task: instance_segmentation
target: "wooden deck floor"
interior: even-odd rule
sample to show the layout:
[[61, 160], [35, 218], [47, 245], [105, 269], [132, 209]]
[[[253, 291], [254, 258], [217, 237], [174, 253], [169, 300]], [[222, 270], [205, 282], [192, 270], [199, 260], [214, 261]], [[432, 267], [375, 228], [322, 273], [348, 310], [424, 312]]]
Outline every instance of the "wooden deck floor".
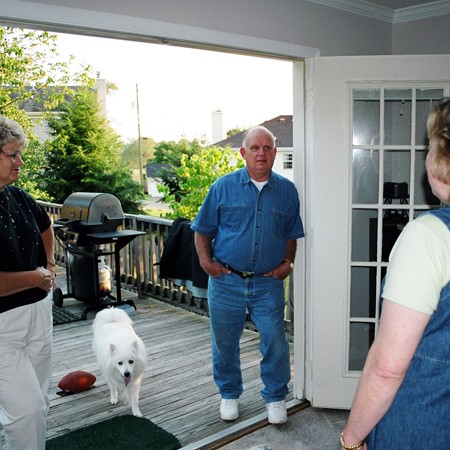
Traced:
[[[220, 397], [212, 377], [210, 340], [209, 335], [209, 319], [152, 299], [137, 299], [132, 294], [123, 292], [124, 298], [134, 298], [137, 306], [137, 312], [131, 316], [135, 324], [135, 329], [146, 345], [149, 362], [141, 390], [140, 408], [144, 416], [176, 436], [184, 446], [225, 431], [237, 422], [245, 421], [264, 412], [265, 406], [259, 392], [262, 386], [259, 376], [259, 365], [260, 359], [258, 334], [251, 331], [245, 331], [241, 340], [241, 357], [244, 381], [244, 393], [241, 398], [240, 417], [235, 423], [224, 423], [219, 416]], [[50, 408], [48, 424], [48, 439], [80, 427], [100, 421], [113, 416], [131, 413], [129, 407], [120, 403], [115, 406], [110, 405], [108, 387], [98, 370], [91, 346], [91, 326], [95, 313], [90, 312], [87, 320], [54, 326], [54, 348], [53, 375], [50, 390]], [[87, 391], [73, 395], [61, 396], [57, 385], [62, 376], [76, 370], [83, 370], [93, 373], [97, 378], [95, 386]], [[85, 305], [75, 299], [65, 299], [62, 308], [80, 315]], [[293, 399], [292, 392], [286, 400]]]

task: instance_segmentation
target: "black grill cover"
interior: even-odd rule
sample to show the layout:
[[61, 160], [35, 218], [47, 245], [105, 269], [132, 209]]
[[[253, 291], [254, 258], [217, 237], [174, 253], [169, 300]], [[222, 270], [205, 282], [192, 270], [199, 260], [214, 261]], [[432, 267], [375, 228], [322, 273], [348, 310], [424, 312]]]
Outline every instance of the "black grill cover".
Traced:
[[120, 201], [114, 195], [107, 193], [98, 193], [78, 192], [67, 197], [62, 206], [60, 219], [56, 220], [56, 224], [63, 225], [68, 229], [82, 233], [90, 233], [111, 232], [115, 231], [122, 222], [124, 217]]

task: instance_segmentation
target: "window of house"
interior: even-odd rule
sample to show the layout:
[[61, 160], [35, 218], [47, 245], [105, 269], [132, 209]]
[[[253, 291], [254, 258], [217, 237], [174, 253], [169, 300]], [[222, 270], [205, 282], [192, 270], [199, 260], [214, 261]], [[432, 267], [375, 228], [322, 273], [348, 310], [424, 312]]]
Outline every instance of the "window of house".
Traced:
[[283, 156], [283, 169], [292, 169], [293, 167], [293, 154], [291, 153], [285, 153]]

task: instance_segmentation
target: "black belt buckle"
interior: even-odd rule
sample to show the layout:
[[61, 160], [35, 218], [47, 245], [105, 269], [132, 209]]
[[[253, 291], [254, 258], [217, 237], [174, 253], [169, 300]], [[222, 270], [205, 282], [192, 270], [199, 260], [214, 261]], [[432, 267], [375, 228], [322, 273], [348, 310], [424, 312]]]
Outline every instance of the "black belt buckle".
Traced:
[[236, 269], [225, 263], [220, 263], [223, 265], [232, 272], [238, 275], [242, 278], [244, 279], [249, 278], [254, 276], [254, 272], [240, 271]]
[[243, 271], [245, 272], [237, 271], [236, 269], [236, 273], [242, 277], [243, 279], [248, 278], [253, 276], [255, 274], [252, 272], [247, 272]]

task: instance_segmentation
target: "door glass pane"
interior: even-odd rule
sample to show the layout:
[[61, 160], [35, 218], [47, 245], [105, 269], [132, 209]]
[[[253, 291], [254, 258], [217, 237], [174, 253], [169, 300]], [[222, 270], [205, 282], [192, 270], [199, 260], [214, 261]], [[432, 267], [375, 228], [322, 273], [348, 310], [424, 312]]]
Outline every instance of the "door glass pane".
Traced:
[[415, 176], [414, 195], [415, 197], [413, 203], [416, 204], [439, 205], [440, 203], [439, 199], [433, 194], [427, 178], [425, 166], [425, 162], [427, 150], [416, 150], [415, 155]]
[[[387, 191], [391, 193], [386, 195], [386, 188], [383, 195], [386, 200], [387, 197], [390, 201], [387, 203], [402, 203], [402, 201], [409, 199], [410, 171], [411, 163], [411, 151], [395, 150], [384, 150], [384, 188], [387, 186], [392, 186]], [[387, 182], [391, 184], [386, 185]]]
[[360, 204], [375, 204], [378, 202], [379, 170], [379, 150], [369, 149], [353, 149], [353, 203]]
[[353, 108], [353, 145], [369, 145], [379, 136], [380, 122], [380, 92], [379, 88], [374, 90], [355, 90], [353, 94], [354, 95]]
[[382, 235], [382, 256], [381, 260], [384, 262], [388, 262], [390, 253], [396, 241], [403, 229], [409, 221], [408, 215], [408, 211], [399, 209], [400, 210], [386, 210], [383, 218]]
[[352, 214], [352, 261], [366, 262], [369, 261], [376, 261], [377, 257], [377, 220], [378, 214], [377, 210], [365, 209], [353, 209]]
[[369, 348], [373, 341], [374, 337], [375, 327], [373, 323], [350, 323], [350, 338], [349, 361], [349, 370], [354, 371], [358, 371], [362, 370]]
[[375, 318], [376, 293], [376, 267], [352, 267], [351, 272], [351, 290], [350, 313], [351, 317], [368, 317]]
[[431, 111], [440, 101], [443, 97], [443, 89], [417, 89], [416, 94], [417, 99], [416, 106], [416, 135], [415, 137], [416, 145], [427, 145], [427, 140], [426, 125], [428, 116]]
[[384, 145], [407, 145], [411, 143], [411, 127], [412, 105], [412, 90], [409, 89], [405, 90], [394, 89], [396, 90], [386, 90], [385, 93], [384, 116], [384, 131], [385, 135], [384, 140]]

